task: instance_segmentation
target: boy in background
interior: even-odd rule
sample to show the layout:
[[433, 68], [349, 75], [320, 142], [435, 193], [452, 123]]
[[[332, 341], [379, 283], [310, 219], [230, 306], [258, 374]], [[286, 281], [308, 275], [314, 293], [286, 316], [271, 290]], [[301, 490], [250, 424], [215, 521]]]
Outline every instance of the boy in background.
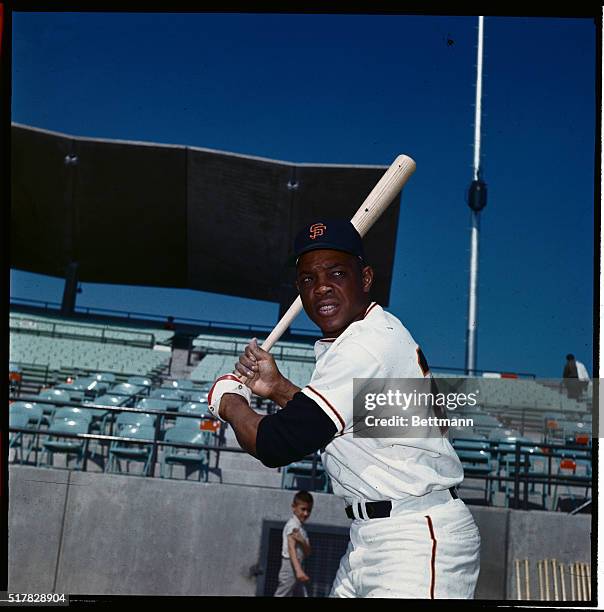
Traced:
[[308, 491], [298, 491], [294, 497], [292, 506], [293, 515], [284, 526], [282, 540], [282, 556], [277, 588], [274, 594], [275, 597], [293, 597], [297, 583], [301, 584], [305, 596], [307, 596], [305, 585], [310, 579], [303, 569], [302, 564], [303, 560], [310, 555], [311, 549], [308, 537], [303, 525], [311, 514], [313, 505], [313, 497]]

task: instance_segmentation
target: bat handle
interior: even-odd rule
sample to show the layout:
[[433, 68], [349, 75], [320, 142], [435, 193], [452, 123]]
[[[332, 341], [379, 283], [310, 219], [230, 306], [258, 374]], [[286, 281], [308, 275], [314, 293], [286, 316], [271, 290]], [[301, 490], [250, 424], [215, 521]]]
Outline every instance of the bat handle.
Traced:
[[[302, 302], [299, 295], [280, 320], [261, 346], [262, 349], [268, 352], [280, 338], [289, 327], [302, 310]], [[235, 375], [238, 376], [243, 384], [247, 383], [248, 378], [236, 372]]]

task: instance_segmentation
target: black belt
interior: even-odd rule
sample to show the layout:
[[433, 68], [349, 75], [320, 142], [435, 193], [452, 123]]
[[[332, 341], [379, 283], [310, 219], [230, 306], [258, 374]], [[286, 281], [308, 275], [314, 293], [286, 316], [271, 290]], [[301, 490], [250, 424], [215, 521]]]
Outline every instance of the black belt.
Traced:
[[[389, 518], [392, 507], [392, 501], [379, 501], [377, 502], [369, 502], [365, 503], [366, 512], [369, 519], [380, 518]], [[354, 519], [353, 506], [348, 506], [345, 511], [349, 519]], [[458, 499], [457, 493], [454, 487], [448, 489], [453, 499]], [[360, 504], [357, 504], [357, 516], [363, 516]]]

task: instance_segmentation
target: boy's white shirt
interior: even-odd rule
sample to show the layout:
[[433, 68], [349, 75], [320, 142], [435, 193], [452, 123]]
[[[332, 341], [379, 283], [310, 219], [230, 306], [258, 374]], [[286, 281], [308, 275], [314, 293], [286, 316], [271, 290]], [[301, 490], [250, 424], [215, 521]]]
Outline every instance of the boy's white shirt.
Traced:
[[[283, 529], [282, 546], [282, 557], [289, 559], [288, 539], [288, 535], [292, 533], [294, 529], [298, 529], [298, 531], [308, 543], [308, 536], [300, 520], [294, 515], [287, 521]], [[304, 552], [301, 544], [296, 541], [296, 551], [299, 562], [304, 559]]]

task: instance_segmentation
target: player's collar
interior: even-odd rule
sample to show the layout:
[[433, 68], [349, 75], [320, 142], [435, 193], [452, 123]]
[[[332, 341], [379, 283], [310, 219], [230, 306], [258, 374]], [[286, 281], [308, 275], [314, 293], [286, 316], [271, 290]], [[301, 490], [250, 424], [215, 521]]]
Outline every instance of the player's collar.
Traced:
[[378, 306], [377, 302], [371, 302], [368, 307], [363, 316], [363, 319], [365, 319], [369, 314], [376, 306]]

